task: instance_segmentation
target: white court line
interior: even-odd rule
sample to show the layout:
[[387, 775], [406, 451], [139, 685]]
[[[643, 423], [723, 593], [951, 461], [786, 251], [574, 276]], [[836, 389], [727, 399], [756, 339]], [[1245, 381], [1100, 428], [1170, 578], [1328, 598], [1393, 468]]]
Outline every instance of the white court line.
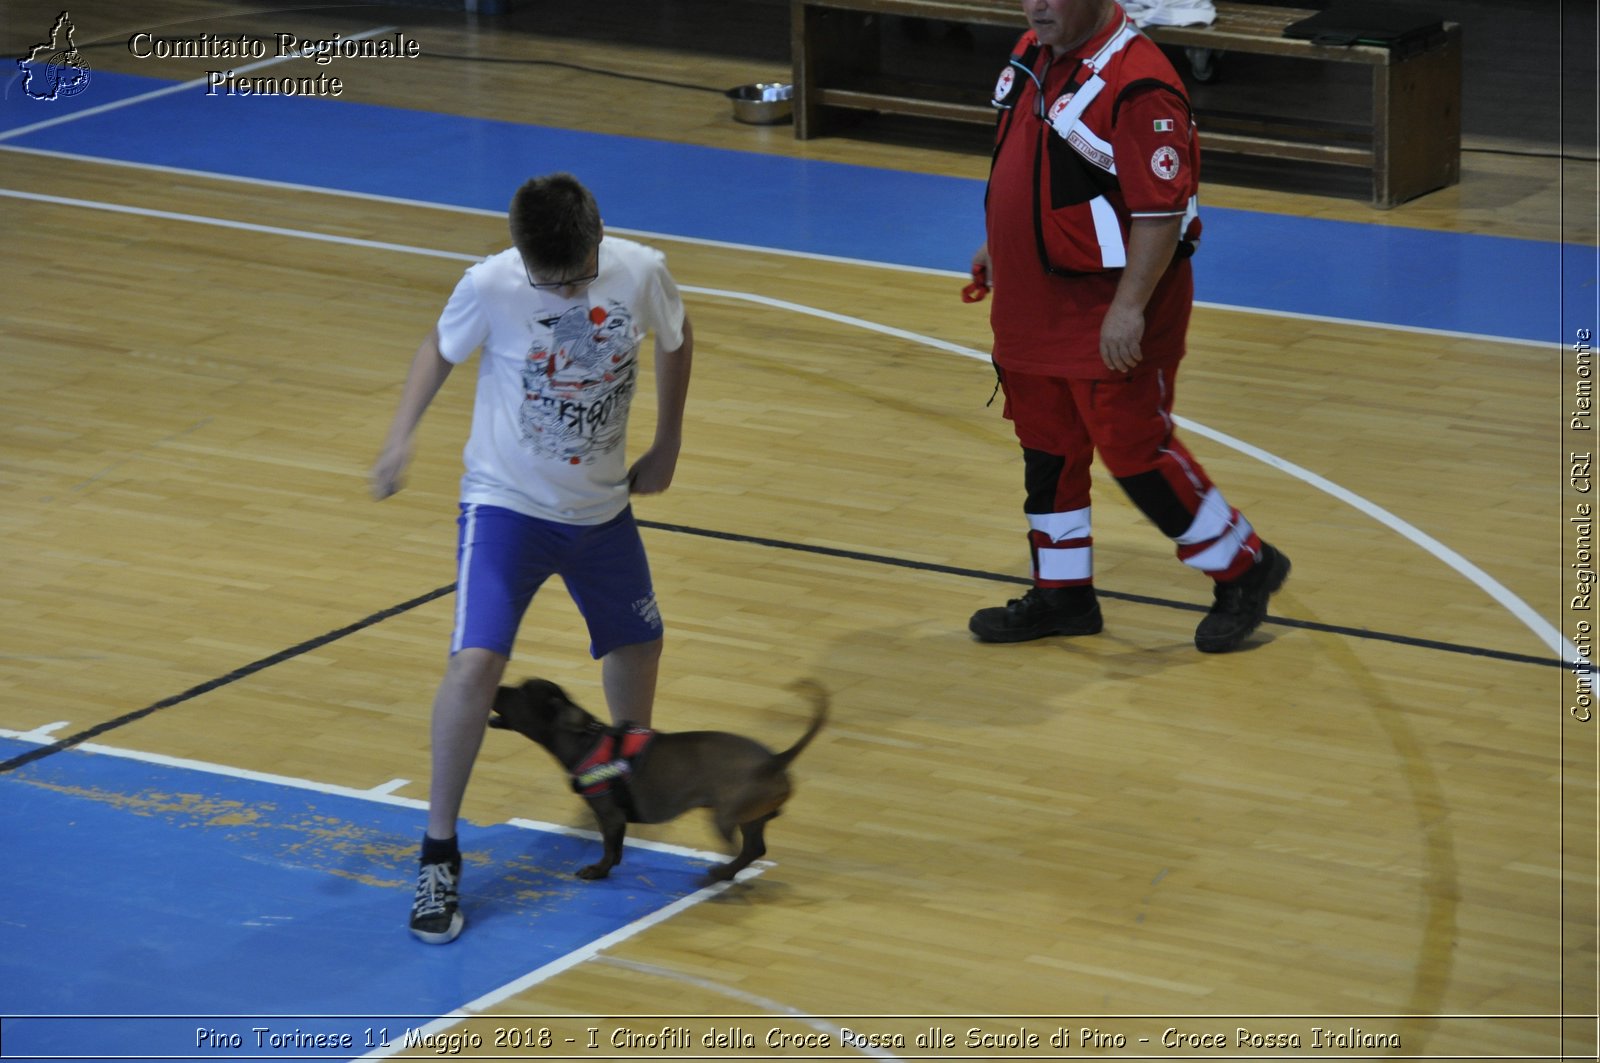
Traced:
[[[426, 1037], [453, 1027], [538, 984], [730, 888], [733, 883], [723, 882], [708, 885], [488, 992], [418, 1029]], [[395, 796], [389, 790], [408, 781], [400, 779], [364, 790], [148, 752], [83, 742], [73, 748], [84, 752], [388, 805], [426, 810], [427, 801]], [[726, 855], [643, 839], [627, 839], [628, 848], [641, 849], [719, 863]], [[507, 826], [544, 833], [598, 839], [599, 834], [540, 821], [516, 818], [505, 821]], [[66, 720], [27, 732], [0, 728], [0, 736], [46, 746], [56, 740], [49, 734], [67, 725]], [[760, 861], [736, 875], [735, 882], [744, 882], [775, 866], [771, 861]], [[388, 1050], [378, 1050], [358, 1058], [382, 1058], [400, 1052], [404, 1046], [397, 1042]], [[781, 1014], [802, 1015], [793, 1008], [775, 1007]]]
[[[1294, 463], [1187, 418], [1176, 417], [1177, 424], [1264, 463], [1334, 497], [1406, 538], [1479, 587], [1523, 624], [1570, 668], [1580, 670], [1590, 667], [1571, 641], [1505, 586], [1457, 552], [1382, 507]], [[69, 206], [341, 244], [365, 248], [476, 262], [481, 256], [236, 221], [0, 188], [0, 195]], [[743, 301], [810, 316], [914, 342], [963, 357], [989, 363], [989, 353], [856, 317], [752, 293], [679, 285], [682, 292]]]
[[[285, 191], [300, 192], [483, 217], [506, 218], [506, 211], [446, 204], [429, 201], [208, 171], [129, 161], [0, 143], [0, 150], [76, 162], [114, 166], [156, 173], [242, 184]], [[774, 248], [607, 225], [607, 231], [622, 235], [707, 247], [936, 276], [963, 277], [967, 275], [941, 269], [879, 262], [812, 252]]]
[[[731, 883], [721, 882], [706, 887], [563, 956], [471, 1001], [452, 1012], [417, 1029], [418, 1036], [429, 1037], [447, 1030], [492, 1008], [503, 1001], [593, 958], [603, 951], [656, 925], [730, 888]], [[379, 1049], [357, 1058], [374, 1059], [392, 1056], [405, 1049], [405, 1044], [395, 1041], [388, 1049]], [[749, 869], [739, 875], [737, 880], [742, 881], [753, 872]]]
[[[377, 803], [426, 810], [427, 801], [396, 796], [382, 788], [358, 789], [167, 755], [88, 742], [84, 742], [70, 747], [85, 752], [157, 765], [257, 782]], [[67, 725], [63, 722], [25, 732], [0, 728], [0, 737], [42, 745], [52, 745], [60, 739], [51, 733]], [[553, 833], [558, 829], [551, 825]]]
[[[200, 78], [170, 85], [141, 94], [0, 132], [0, 142], [88, 117], [121, 109], [206, 85], [208, 78]], [[318, 49], [314, 47], [301, 49], [232, 69], [233, 73], [245, 73], [316, 54]], [[377, 28], [346, 36], [345, 40], [360, 40], [396, 31], [397, 27], [390, 26]]]
[[[1174, 415], [1174, 420], [1179, 426], [1237, 451], [1289, 475], [1333, 497], [1392, 530], [1429, 553], [1476, 585], [1526, 626], [1570, 667], [1587, 666], [1574, 644], [1508, 588], [1453, 549], [1380, 506], [1306, 468], [1249, 443], [1185, 417]], [[682, 290], [726, 298], [743, 300], [861, 328], [912, 341], [986, 363], [992, 362], [989, 353], [857, 318], [773, 298], [746, 293], [682, 286]]]
[[[766, 1013], [790, 1016], [842, 1043], [843, 1028], [811, 1014], [749, 992], [686, 973], [655, 965], [612, 957], [598, 957], [597, 963], [693, 986], [738, 1000]], [[852, 1045], [865, 1056], [895, 1061], [899, 1058], [886, 1050], [874, 1047]]]
[[[625, 842], [628, 846], [662, 853], [696, 859], [724, 862], [727, 854], [718, 854], [679, 845], [644, 839], [628, 838]], [[602, 835], [597, 831], [517, 818], [507, 820], [508, 824], [551, 833], [597, 841], [602, 840]], [[739, 878], [752, 877], [777, 865], [772, 861], [756, 860], [746, 872], [741, 872]]]
[[[60, 151], [23, 147], [0, 142], [0, 150], [51, 158], [279, 189], [485, 217], [505, 218], [505, 212], [319, 186], [107, 158]], [[621, 235], [700, 246], [932, 276], [968, 280], [965, 272], [884, 262], [651, 231], [608, 226], [607, 230]], [[1364, 320], [1196, 300], [1195, 306], [1208, 309], [1403, 332], [1447, 338], [1546, 348], [1552, 345], [1547, 341]], [[415, 249], [415, 253], [428, 254], [427, 249]], [[319, 234], [305, 234], [316, 239]]]
[[68, 725], [68, 721], [58, 721], [53, 723], [43, 724], [25, 733], [11, 733], [11, 737], [39, 744], [53, 744], [57, 740], [55, 733]]
[[[447, 1029], [636, 935], [728, 889], [733, 883], [721, 882], [704, 887], [580, 947], [489, 992], [422, 1027], [419, 1032], [428, 1035]], [[387, 792], [387, 785], [364, 790], [183, 758], [86, 742], [71, 748], [84, 752], [370, 802], [426, 810], [426, 801], [396, 796]], [[716, 862], [723, 860], [724, 855], [667, 844], [628, 839], [626, 845]], [[0, 736], [46, 746], [54, 741], [47, 732], [65, 726], [65, 721], [25, 733], [0, 727]], [[560, 835], [585, 835], [580, 831], [534, 820], [510, 819], [505, 825]], [[742, 882], [775, 865], [763, 860], [741, 872], [734, 881]], [[359, 1058], [379, 1058], [399, 1052], [403, 1046], [396, 1043], [391, 1050], [380, 1050]]]
[[[449, 1029], [550, 978], [730, 888], [735, 883], [721, 882], [708, 885], [492, 990], [418, 1029], [420, 1035], [429, 1036]], [[426, 810], [427, 801], [393, 795], [389, 790], [407, 781], [401, 779], [364, 790], [154, 753], [83, 742], [73, 748], [83, 752], [395, 806]], [[726, 855], [643, 839], [627, 839], [628, 848], [643, 849], [710, 862], [721, 862]], [[540, 821], [517, 818], [506, 820], [506, 826], [552, 834], [598, 839], [599, 834]], [[64, 721], [25, 732], [0, 728], [0, 736], [46, 746], [55, 741], [49, 733], [67, 725]], [[760, 861], [739, 873], [733, 882], [744, 882], [775, 866], [771, 861]], [[389, 1050], [380, 1049], [359, 1058], [374, 1059], [394, 1055], [405, 1047], [397, 1041]], [[774, 1006], [781, 1014], [802, 1015], [797, 1009]]]
[[752, 293], [687, 285], [680, 285], [680, 290], [725, 299], [743, 301], [790, 312], [798, 313], [908, 341], [964, 357], [975, 357], [987, 363], [990, 359], [989, 355], [964, 346], [864, 319], [775, 298]]
[[[397, 796], [392, 792], [410, 782], [405, 779], [393, 779], [373, 787], [360, 789], [150, 752], [83, 742], [71, 747], [85, 752], [186, 770], [401, 807], [427, 810], [426, 800]], [[625, 839], [626, 846], [716, 863], [724, 862], [726, 854], [642, 839]], [[507, 826], [557, 835], [599, 840], [599, 833], [521, 817], [506, 820]], [[66, 720], [21, 732], [0, 727], [0, 737], [49, 746], [60, 740], [52, 733], [69, 725]], [[740, 875], [740, 880], [777, 865], [770, 861], [758, 861]]]
[[475, 263], [484, 256], [437, 250], [346, 236], [332, 235], [275, 226], [113, 204], [0, 188], [0, 196], [81, 208], [94, 209], [170, 221], [179, 221], [250, 232], [345, 245], [375, 250], [436, 257]]
[[1428, 552], [1471, 581], [1510, 612], [1563, 658], [1569, 667], [1582, 660], [1574, 644], [1560, 635], [1558, 630], [1501, 583], [1450, 547], [1379, 506], [1307, 469], [1246, 442], [1183, 417], [1175, 416], [1175, 421], [1184, 428], [1254, 458], [1344, 502]]

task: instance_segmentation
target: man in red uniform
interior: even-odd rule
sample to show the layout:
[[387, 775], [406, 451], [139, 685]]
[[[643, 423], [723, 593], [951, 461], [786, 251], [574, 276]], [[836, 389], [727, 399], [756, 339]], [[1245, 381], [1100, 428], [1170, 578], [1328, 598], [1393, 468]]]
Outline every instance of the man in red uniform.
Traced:
[[1090, 511], [1090, 464], [1095, 451], [1137, 507], [1176, 544], [1178, 558], [1215, 580], [1215, 601], [1195, 633], [1196, 648], [1207, 653], [1235, 650], [1264, 620], [1269, 597], [1289, 575], [1289, 559], [1258, 536], [1173, 433], [1173, 379], [1182, 358], [1194, 293], [1190, 259], [1200, 232], [1196, 201], [1200, 150], [1183, 84], [1157, 46], [1137, 30], [1115, 0], [1022, 0], [1029, 23], [996, 85], [994, 103], [1001, 111], [986, 202], [987, 242], [973, 257], [974, 277], [992, 285], [993, 354], [1005, 396], [1005, 409], [1023, 449], [1034, 585], [1022, 598], [974, 613], [969, 628], [980, 640], [998, 642], [1098, 633], [1103, 625], [1093, 586]]

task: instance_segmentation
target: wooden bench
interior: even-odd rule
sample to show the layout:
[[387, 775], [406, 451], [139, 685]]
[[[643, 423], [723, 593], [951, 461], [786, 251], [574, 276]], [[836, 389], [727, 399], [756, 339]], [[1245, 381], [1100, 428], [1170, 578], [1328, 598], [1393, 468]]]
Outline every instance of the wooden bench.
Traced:
[[[1147, 35], [1162, 45], [1370, 67], [1370, 115], [1357, 113], [1358, 122], [1309, 122], [1277, 116], [1197, 111], [1204, 151], [1361, 168], [1371, 174], [1371, 203], [1384, 209], [1460, 180], [1461, 37], [1459, 24], [1446, 22], [1444, 32], [1412, 52], [1369, 46], [1330, 47], [1283, 37], [1284, 28], [1312, 11], [1218, 1], [1216, 22], [1209, 26], [1146, 28]], [[791, 0], [796, 136], [805, 140], [823, 133], [826, 109], [838, 108], [992, 124], [995, 111], [986, 103], [992, 82], [963, 85], [883, 77], [880, 70], [882, 16], [901, 16], [961, 24], [1026, 28], [1017, 0]]]

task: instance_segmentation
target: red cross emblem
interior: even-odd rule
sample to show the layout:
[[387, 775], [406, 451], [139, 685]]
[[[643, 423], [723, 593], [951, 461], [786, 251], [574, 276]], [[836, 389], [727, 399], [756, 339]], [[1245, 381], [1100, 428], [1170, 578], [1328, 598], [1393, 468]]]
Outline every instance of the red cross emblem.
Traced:
[[1151, 169], [1161, 179], [1171, 181], [1178, 175], [1181, 167], [1180, 159], [1177, 152], [1173, 148], [1166, 146], [1162, 146], [1153, 153], [1150, 162]]
[[1009, 95], [1015, 80], [1015, 73], [1011, 67], [1007, 66], [1000, 74], [997, 80], [994, 91], [994, 99], [1001, 102]]

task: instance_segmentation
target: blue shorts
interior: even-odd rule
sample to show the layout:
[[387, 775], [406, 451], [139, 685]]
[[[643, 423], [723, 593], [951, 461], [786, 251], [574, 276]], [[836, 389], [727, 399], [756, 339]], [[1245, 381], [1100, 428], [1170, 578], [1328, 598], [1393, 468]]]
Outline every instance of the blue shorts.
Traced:
[[553, 574], [561, 577], [587, 624], [591, 640], [590, 653], [597, 659], [622, 646], [661, 639], [663, 630], [644, 549], [631, 509], [601, 525], [573, 525], [530, 517], [505, 508], [481, 504], [461, 504], [455, 627], [451, 645], [451, 655], [465, 648], [486, 648], [509, 658], [522, 617], [538, 588]]

